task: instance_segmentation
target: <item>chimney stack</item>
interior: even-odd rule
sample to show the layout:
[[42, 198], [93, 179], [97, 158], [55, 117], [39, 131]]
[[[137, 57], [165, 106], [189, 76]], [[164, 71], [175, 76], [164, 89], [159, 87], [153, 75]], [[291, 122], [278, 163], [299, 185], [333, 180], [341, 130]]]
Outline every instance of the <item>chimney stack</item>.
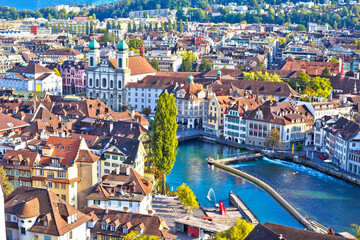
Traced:
[[140, 51], [140, 56], [142, 57], [146, 57], [144, 56], [145, 52], [144, 44], [141, 44]]

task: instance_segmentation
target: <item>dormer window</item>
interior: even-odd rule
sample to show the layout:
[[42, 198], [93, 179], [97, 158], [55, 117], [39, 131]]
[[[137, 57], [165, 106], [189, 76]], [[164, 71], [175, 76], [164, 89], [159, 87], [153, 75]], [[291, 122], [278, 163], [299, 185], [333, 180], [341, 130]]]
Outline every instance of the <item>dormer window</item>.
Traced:
[[123, 232], [124, 234], [128, 234], [128, 228], [124, 227], [126, 228], [123, 228]]
[[101, 227], [102, 230], [107, 230], [107, 225], [106, 224], [102, 224]]
[[116, 231], [116, 227], [114, 226], [110, 226], [110, 231]]

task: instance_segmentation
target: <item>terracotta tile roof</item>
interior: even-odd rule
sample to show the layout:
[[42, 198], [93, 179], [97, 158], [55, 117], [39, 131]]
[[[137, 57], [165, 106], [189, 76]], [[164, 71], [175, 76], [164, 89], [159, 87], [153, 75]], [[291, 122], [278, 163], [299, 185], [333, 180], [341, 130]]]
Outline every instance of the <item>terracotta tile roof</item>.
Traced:
[[[297, 123], [296, 120], [300, 120], [301, 123], [305, 123], [308, 125], [313, 125], [314, 121], [314, 117], [312, 116], [310, 112], [305, 105], [294, 105], [290, 102], [277, 102], [267, 101], [262, 105], [246, 114], [245, 115], [244, 119], [270, 123], [281, 125], [287, 125]], [[262, 119], [257, 117], [258, 113], [261, 113]]]
[[[50, 191], [46, 189], [42, 189], [22, 186], [15, 189], [5, 200], [5, 213], [26, 216], [32, 216], [40, 212], [34, 224], [30, 227], [28, 231], [36, 233], [47, 234], [57, 236], [61, 236], [90, 220], [90, 216], [79, 211]], [[76, 221], [69, 224], [67, 221], [67, 216], [65, 216], [76, 212]], [[28, 206], [24, 206], [26, 201], [31, 204]], [[47, 224], [42, 223], [46, 220]]]
[[80, 116], [95, 118], [103, 118], [107, 116], [107, 114], [113, 113], [113, 109], [112, 111], [105, 103], [98, 99], [93, 99], [95, 100], [82, 100], [74, 102], [75, 101], [70, 101], [62, 100], [56, 101], [52, 109], [52, 113], [58, 115], [76, 118]]
[[89, 148], [90, 148], [95, 144], [99, 137], [100, 136], [95, 135], [91, 135], [83, 134], [73, 133], [71, 136], [71, 138], [78, 139], [84, 138], [86, 143]]
[[50, 49], [40, 54], [40, 56], [49, 55], [70, 55], [73, 56], [80, 55], [84, 54], [74, 49]]
[[[119, 174], [117, 174], [115, 169], [111, 174], [104, 177], [104, 180], [100, 183], [97, 186], [86, 198], [88, 200], [102, 200], [107, 201], [111, 198], [112, 199], [123, 198], [134, 201], [141, 201], [151, 192], [153, 187], [152, 183], [144, 178], [132, 168], [119, 167]], [[120, 191], [125, 195], [115, 195], [115, 193]], [[128, 192], [132, 194], [132, 197], [127, 196]], [[129, 173], [126, 173], [128, 169]]]
[[[137, 75], [150, 74], [155, 73], [157, 72], [146, 59], [140, 56], [131, 56], [133, 57], [129, 57], [129, 67], [131, 70], [131, 74], [132, 76]], [[116, 70], [117, 66], [117, 60], [115, 59], [111, 59], [110, 62], [114, 69], [115, 68]]]
[[325, 68], [327, 66], [330, 70], [331, 73], [339, 73], [339, 63], [323, 62], [309, 62], [305, 61], [295, 60], [294, 59], [289, 57], [285, 61], [285, 63], [281, 69], [281, 70], [302, 71], [306, 72], [308, 75], [313, 76], [320, 76]]
[[22, 121], [7, 115], [3, 113], [0, 113], [0, 131], [4, 131], [13, 129], [25, 127], [29, 125], [28, 123]]
[[272, 82], [254, 81], [240, 80], [232, 81], [228, 81], [222, 80], [222, 81], [224, 85], [228, 85], [232, 84], [236, 87], [240, 89], [245, 89], [243, 90], [251, 91], [254, 95], [257, 91], [259, 95], [263, 95], [282, 96], [288, 96], [292, 94], [296, 95], [299, 94], [286, 83], [284, 82]]
[[154, 76], [150, 75], [137, 82], [128, 82], [125, 87], [136, 87], [147, 88], [162, 89], [166, 89], [170, 87], [174, 88], [178, 85], [185, 84], [187, 81], [187, 77], [179, 77], [159, 76]]
[[106, 120], [113, 119], [114, 121], [118, 121], [135, 122], [139, 123], [143, 126], [148, 126], [149, 124], [148, 120], [145, 118], [143, 114], [136, 112], [126, 111], [124, 112], [114, 112], [108, 115], [105, 119]]
[[35, 63], [30, 63], [25, 66], [17, 66], [8, 70], [7, 72], [22, 73], [36, 74], [43, 73], [53, 73], [53, 71], [47, 68]]
[[[170, 228], [168, 227], [163, 219], [157, 216], [150, 216], [141, 214], [133, 213], [129, 213], [113, 210], [107, 210], [94, 206], [89, 207], [85, 207], [82, 212], [87, 214], [96, 215], [98, 220], [94, 228], [90, 230], [92, 234], [99, 234], [107, 236], [116, 237], [122, 237], [127, 235], [123, 233], [123, 227], [128, 226], [128, 232], [135, 230], [143, 229], [142, 235], [152, 236], [156, 236], [162, 239], [175, 239], [178, 237], [169, 233]], [[101, 229], [101, 223], [105, 222], [110, 225], [119, 226], [115, 231], [110, 231], [110, 229], [105, 230]]]
[[[31, 171], [35, 161], [40, 159], [40, 157], [39, 153], [26, 149], [16, 150], [12, 150], [10, 149], [5, 152], [0, 164], [6, 168], [14, 165], [13, 164], [12, 162], [19, 162], [18, 170], [22, 170]], [[7, 164], [7, 161], [9, 161], [9, 164]]]

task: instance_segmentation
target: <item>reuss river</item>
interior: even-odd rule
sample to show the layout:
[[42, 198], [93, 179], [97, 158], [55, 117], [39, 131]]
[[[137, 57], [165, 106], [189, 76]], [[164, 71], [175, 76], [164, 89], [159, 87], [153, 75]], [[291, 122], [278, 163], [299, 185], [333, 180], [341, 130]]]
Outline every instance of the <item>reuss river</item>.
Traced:
[[[351, 224], [360, 224], [360, 187], [340, 180], [303, 166], [278, 160], [265, 159], [232, 165], [234, 167], [247, 172], [263, 180], [275, 189], [303, 215], [322, 224], [327, 227], [333, 227], [337, 232], [346, 231], [356, 234]], [[193, 190], [202, 206], [213, 207], [214, 203], [207, 200], [207, 194], [210, 188], [214, 189], [217, 201], [224, 201], [227, 206], [229, 190], [236, 192], [258, 217], [262, 223], [271, 222], [299, 228], [304, 228], [295, 220], [273, 199], [264, 191], [246, 180], [236, 177], [216, 168], [213, 170], [208, 167], [205, 159], [209, 156], [216, 157], [224, 157], [231, 156], [242, 151], [237, 149], [220, 144], [195, 140], [179, 143], [176, 163], [171, 173], [167, 178], [168, 183], [174, 190], [185, 181]]]

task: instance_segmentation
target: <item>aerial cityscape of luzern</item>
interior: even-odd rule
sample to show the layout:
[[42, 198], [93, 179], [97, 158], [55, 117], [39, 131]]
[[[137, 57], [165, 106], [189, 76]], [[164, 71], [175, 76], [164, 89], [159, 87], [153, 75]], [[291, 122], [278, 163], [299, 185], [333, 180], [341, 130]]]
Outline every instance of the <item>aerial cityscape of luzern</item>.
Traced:
[[183, 240], [198, 239], [231, 240], [360, 240], [360, 0], [49, 0], [0, 0], [0, 240]]

